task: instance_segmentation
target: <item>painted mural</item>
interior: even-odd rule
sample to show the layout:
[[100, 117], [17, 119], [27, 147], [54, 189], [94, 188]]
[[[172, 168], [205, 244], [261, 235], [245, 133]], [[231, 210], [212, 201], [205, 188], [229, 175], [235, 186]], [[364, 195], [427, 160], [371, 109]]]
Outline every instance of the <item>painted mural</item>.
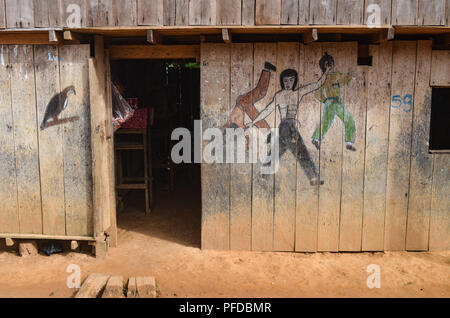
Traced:
[[69, 97], [72, 95], [76, 95], [76, 91], [74, 86], [70, 86], [65, 88], [62, 92], [53, 96], [47, 106], [43, 120], [40, 126], [40, 130], [44, 130], [49, 127], [75, 121], [79, 119], [79, 117], [73, 117], [62, 119], [58, 119], [58, 117], [67, 107], [69, 103]]

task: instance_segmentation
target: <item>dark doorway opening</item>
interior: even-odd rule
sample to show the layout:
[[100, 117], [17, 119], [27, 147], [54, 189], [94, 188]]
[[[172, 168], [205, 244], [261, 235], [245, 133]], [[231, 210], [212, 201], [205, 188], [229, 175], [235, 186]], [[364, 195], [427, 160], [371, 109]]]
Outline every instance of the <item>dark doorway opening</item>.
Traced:
[[[120, 241], [126, 237], [126, 233], [131, 231], [143, 234], [148, 238], [173, 242], [189, 246], [200, 247], [201, 235], [201, 191], [200, 164], [188, 163], [174, 164], [171, 158], [172, 147], [177, 141], [171, 141], [172, 131], [177, 128], [187, 128], [194, 137], [194, 121], [200, 119], [200, 65], [194, 60], [120, 60], [111, 62], [111, 78], [119, 93], [131, 105], [137, 105], [133, 117], [124, 123], [115, 133], [115, 146], [117, 210], [117, 218], [119, 237], [119, 244], [124, 244]], [[133, 186], [144, 183], [145, 177], [148, 176], [147, 189]], [[136, 127], [142, 130], [135, 131]], [[130, 236], [131, 241], [135, 236]]]
[[450, 152], [450, 126], [448, 120], [450, 117], [450, 109], [449, 105], [450, 95], [450, 88], [433, 88], [432, 91], [431, 123], [430, 128], [430, 151], [441, 152]]

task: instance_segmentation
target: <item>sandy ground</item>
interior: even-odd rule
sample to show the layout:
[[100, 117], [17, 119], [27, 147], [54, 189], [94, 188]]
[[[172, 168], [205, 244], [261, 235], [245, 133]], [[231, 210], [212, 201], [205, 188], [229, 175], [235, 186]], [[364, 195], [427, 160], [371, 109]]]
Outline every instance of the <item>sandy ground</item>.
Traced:
[[[322, 253], [312, 254], [200, 251], [200, 218], [198, 205], [185, 203], [198, 201], [198, 197], [186, 191], [173, 194], [159, 193], [159, 203], [150, 217], [143, 215], [138, 206], [129, 206], [125, 213], [119, 215], [119, 247], [110, 251], [106, 259], [98, 260], [88, 254], [78, 253], [22, 258], [11, 252], [0, 252], [0, 297], [71, 297], [75, 291], [66, 287], [67, 265], [76, 264], [81, 267], [83, 279], [90, 273], [106, 273], [111, 275], [134, 276], [156, 276], [160, 297], [450, 297], [450, 252], [428, 253]], [[369, 275], [366, 270], [371, 263], [381, 267], [381, 289], [369, 289], [365, 283]], [[141, 198], [132, 199], [135, 205]]]

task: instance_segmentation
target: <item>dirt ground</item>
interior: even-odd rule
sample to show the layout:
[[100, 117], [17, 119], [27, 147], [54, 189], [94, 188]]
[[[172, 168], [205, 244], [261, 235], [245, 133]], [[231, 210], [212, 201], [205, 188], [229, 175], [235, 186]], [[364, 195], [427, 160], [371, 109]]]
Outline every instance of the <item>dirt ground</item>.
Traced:
[[[144, 216], [139, 207], [140, 197], [133, 199], [131, 205], [118, 217], [119, 231], [119, 248], [111, 249], [107, 258], [102, 261], [83, 253], [68, 253], [57, 255], [22, 258], [11, 252], [0, 252], [0, 297], [71, 297], [75, 291], [66, 287], [67, 265], [76, 264], [81, 267], [83, 280], [89, 273], [103, 273], [127, 277], [134, 276], [156, 276], [159, 297], [367, 297], [450, 297], [450, 252], [428, 253], [320, 253], [314, 254], [200, 251], [200, 217], [197, 196], [187, 191], [179, 191], [175, 193], [159, 193], [157, 206], [150, 216]], [[366, 270], [371, 263], [381, 267], [381, 289], [369, 289], [365, 283], [369, 275]]]

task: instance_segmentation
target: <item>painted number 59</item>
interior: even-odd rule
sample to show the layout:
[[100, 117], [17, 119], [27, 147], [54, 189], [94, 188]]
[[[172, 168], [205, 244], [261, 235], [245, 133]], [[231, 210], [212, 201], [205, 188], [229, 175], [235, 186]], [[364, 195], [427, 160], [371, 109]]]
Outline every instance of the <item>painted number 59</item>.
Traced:
[[401, 96], [402, 95], [394, 95], [392, 98], [392, 108], [397, 109], [402, 107], [403, 105], [403, 111], [407, 112], [411, 112], [413, 108], [413, 99], [411, 94], [407, 94], [403, 96], [403, 100]]

